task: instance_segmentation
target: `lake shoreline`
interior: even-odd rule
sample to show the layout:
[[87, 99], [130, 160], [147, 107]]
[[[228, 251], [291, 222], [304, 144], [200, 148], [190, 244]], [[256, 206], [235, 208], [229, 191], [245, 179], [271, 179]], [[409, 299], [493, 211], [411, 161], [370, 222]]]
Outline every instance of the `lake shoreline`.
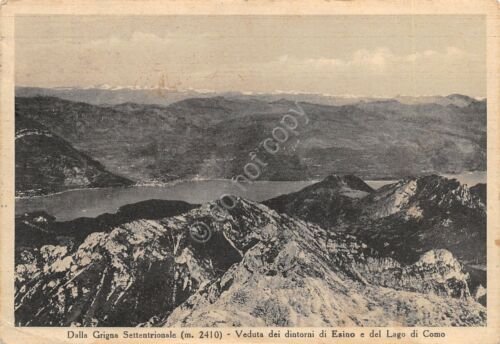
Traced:
[[[137, 182], [131, 185], [100, 187], [76, 188], [63, 190], [56, 192], [30, 196], [15, 196], [15, 201], [20, 200], [40, 198], [49, 197], [70, 192], [100, 190], [113, 188], [114, 189], [121, 188], [125, 189], [139, 187], [156, 187], [160, 188], [171, 187], [179, 184], [186, 183], [209, 182], [214, 181], [227, 182], [231, 182], [231, 179], [217, 178], [211, 178], [204, 179], [182, 179], [165, 182]], [[431, 174], [437, 174], [450, 179], [454, 178], [458, 180], [463, 184], [465, 184], [456, 177], [479, 174], [483, 174], [486, 176], [487, 171], [469, 171], [460, 174], [438, 173], [428, 173]], [[275, 182], [279, 183], [292, 182], [317, 183], [323, 179], [311, 179], [309, 180], [303, 180], [299, 181], [293, 180], [256, 180], [251, 182], [252, 184], [257, 183], [264, 183]], [[405, 178], [381, 177], [382, 178], [370, 179], [362, 179], [367, 183], [386, 183], [395, 182]], [[480, 183], [486, 183], [486, 177], [485, 180]], [[477, 184], [472, 185], [466, 184], [471, 187]]]
[[[319, 181], [315, 180], [297, 181], [264, 181], [258, 180], [248, 184], [246, 189], [242, 189], [230, 179], [207, 180], [194, 179], [196, 180], [185, 180], [153, 185], [137, 185], [96, 188], [82, 188], [63, 191], [47, 195], [28, 197], [15, 197], [15, 216], [42, 210], [55, 217], [60, 221], [65, 221], [80, 217], [94, 217], [104, 213], [114, 213], [122, 206], [152, 199], [165, 200], [178, 200], [193, 204], [201, 204], [219, 199], [223, 194], [231, 194], [258, 202], [264, 201], [285, 194], [296, 192]], [[367, 184], [374, 189], [397, 182], [399, 180], [365, 180]], [[484, 173], [466, 175], [467, 178], [478, 181], [486, 181]]]

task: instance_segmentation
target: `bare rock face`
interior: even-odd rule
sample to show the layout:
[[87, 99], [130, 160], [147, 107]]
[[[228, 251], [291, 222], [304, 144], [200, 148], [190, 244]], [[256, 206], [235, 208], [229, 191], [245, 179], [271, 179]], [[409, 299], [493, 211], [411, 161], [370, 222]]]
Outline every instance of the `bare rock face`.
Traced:
[[[179, 215], [152, 220], [135, 220], [117, 226], [110, 231], [91, 233], [76, 250], [70, 251], [62, 245], [48, 245], [23, 252], [16, 267], [16, 321], [17, 325], [48, 326], [272, 326], [342, 326], [357, 325], [374, 326], [393, 325], [412, 326], [485, 325], [487, 310], [470, 296], [466, 275], [450, 252], [443, 250], [427, 251], [415, 264], [405, 265], [392, 258], [383, 256], [353, 235], [325, 230], [319, 226], [278, 213], [261, 204], [238, 198], [234, 206], [217, 219], [212, 216], [218, 203], [209, 203]], [[211, 230], [206, 243], [192, 240], [192, 227], [201, 222]]]
[[449, 250], [463, 262], [471, 264], [486, 264], [486, 226], [485, 185], [475, 187], [470, 189], [456, 180], [434, 175], [420, 177], [410, 177], [372, 191], [361, 179], [353, 176], [331, 176], [318, 183], [291, 194], [281, 196], [264, 202], [269, 207], [279, 212], [318, 224], [324, 228], [336, 231], [345, 231], [355, 235], [380, 252], [407, 264], [414, 263], [425, 252], [436, 248]]
[[16, 263], [19, 262], [19, 254], [27, 250], [47, 245], [60, 246], [66, 246], [69, 251], [73, 252], [91, 233], [98, 232], [108, 232], [121, 225], [132, 222], [135, 220], [154, 220], [177, 215], [184, 213], [199, 206], [180, 201], [164, 200], [158, 200], [152, 199], [131, 204], [125, 205], [119, 208], [116, 213], [104, 213], [94, 218], [84, 217], [66, 221], [56, 221], [56, 218], [43, 211], [28, 213], [16, 216], [15, 221], [15, 226], [16, 234], [15, 239]]
[[[39, 250], [37, 259], [27, 253], [28, 259], [25, 264], [18, 264], [16, 283], [19, 287], [16, 294], [16, 322], [27, 325], [66, 326], [71, 325], [98, 326], [136, 325], [156, 314], [164, 314], [181, 302], [195, 289], [219, 275], [234, 261], [234, 249], [226, 242], [220, 241], [218, 246], [199, 252], [190, 244], [189, 235], [181, 224], [186, 224], [186, 218], [174, 217], [165, 222], [150, 220], [140, 220], [125, 224], [108, 233], [98, 232], [90, 234], [73, 254], [62, 256], [65, 247], [44, 246]], [[218, 248], [227, 254], [222, 257], [217, 255]], [[36, 309], [37, 316], [33, 317], [33, 309]], [[44, 254], [47, 250], [50, 254]]]
[[[353, 199], [343, 205], [337, 201], [330, 202], [329, 194], [338, 195], [341, 188], [327, 181], [345, 178], [333, 176], [294, 193], [278, 197], [265, 203], [275, 210], [316, 223], [329, 231], [343, 231], [354, 235], [384, 256], [390, 257], [401, 263], [412, 265], [417, 263], [427, 251], [444, 249], [450, 252], [458, 259], [469, 276], [468, 281], [470, 288], [474, 291], [480, 286], [486, 286], [486, 184], [479, 184], [471, 188], [461, 184], [456, 180], [434, 175], [418, 177], [409, 177], [368, 193], [364, 197]], [[320, 214], [318, 209], [331, 204], [330, 211]], [[351, 183], [349, 188], [360, 189], [358, 181], [357, 187]], [[486, 298], [480, 297], [480, 302], [485, 306]], [[321, 193], [310, 191], [320, 189]]]
[[367, 278], [371, 283], [375, 283], [382, 286], [400, 290], [409, 290], [429, 294], [463, 299], [471, 296], [467, 281], [469, 276], [464, 272], [461, 264], [449, 251], [442, 249], [438, 249], [429, 251], [422, 255], [418, 261], [410, 265], [403, 266], [391, 259], [386, 259], [378, 260], [370, 259], [367, 264], [361, 264], [357, 267], [363, 274], [367, 274]]
[[359, 219], [349, 228], [351, 232], [369, 243], [380, 252], [390, 255], [400, 261], [409, 263], [414, 262], [426, 251], [437, 248], [445, 249], [451, 252], [461, 261], [468, 264], [486, 264], [486, 207], [479, 197], [466, 186], [461, 184], [456, 180], [434, 175], [415, 178], [408, 178], [393, 184], [385, 186], [361, 200], [359, 205], [360, 211]]

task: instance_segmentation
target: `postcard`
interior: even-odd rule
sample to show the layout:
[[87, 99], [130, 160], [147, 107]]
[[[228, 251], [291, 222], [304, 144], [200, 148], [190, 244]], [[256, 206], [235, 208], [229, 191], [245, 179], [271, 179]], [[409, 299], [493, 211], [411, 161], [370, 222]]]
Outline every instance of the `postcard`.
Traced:
[[1, 343], [426, 343], [500, 343], [499, 260], [499, 226], [498, 3], [494, 1], [183, 1], [10, 1], [1, 5], [0, 221], [1, 225]]

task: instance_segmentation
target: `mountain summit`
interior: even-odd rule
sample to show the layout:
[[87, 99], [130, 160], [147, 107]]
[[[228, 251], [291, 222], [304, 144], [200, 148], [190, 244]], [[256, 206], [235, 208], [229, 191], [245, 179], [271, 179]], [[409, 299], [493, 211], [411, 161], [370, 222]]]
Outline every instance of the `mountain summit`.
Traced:
[[[471, 297], [466, 275], [452, 253], [445, 250], [429, 250], [413, 264], [402, 264], [396, 260], [379, 255], [377, 251], [352, 235], [327, 231], [318, 226], [276, 212], [261, 204], [238, 198], [233, 208], [227, 211], [223, 220], [215, 220], [210, 214], [217, 203], [209, 203], [179, 215], [153, 220], [136, 220], [122, 224], [106, 232], [96, 232], [89, 235], [75, 252], [62, 245], [48, 245], [24, 251], [16, 268], [16, 324], [38, 326], [160, 326], [384, 326], [397, 324], [401, 326], [450, 326], [483, 325], [486, 320], [486, 309]], [[209, 240], [203, 244], [191, 239], [191, 227], [202, 222], [210, 232]]]
[[407, 178], [396, 183], [384, 186], [362, 200], [359, 205], [360, 215], [357, 221], [352, 225], [352, 232], [365, 238], [370, 238], [370, 242], [381, 251], [397, 256], [399, 260], [410, 261], [417, 259], [424, 251], [433, 247], [439, 247], [448, 249], [465, 262], [476, 264], [486, 264], [486, 208], [480, 197], [456, 180], [434, 175], [419, 177]]
[[330, 176], [318, 183], [309, 186], [299, 191], [268, 200], [263, 203], [279, 212], [321, 225], [325, 229], [350, 232], [364, 239], [379, 251], [406, 262], [413, 262], [426, 250], [436, 247], [448, 249], [465, 262], [483, 265], [486, 261], [486, 250], [485, 243], [486, 227], [485, 186], [477, 186], [471, 189], [456, 180], [436, 175], [430, 175], [419, 177], [410, 177], [374, 190], [356, 176]]
[[[472, 188], [467, 187], [456, 180], [434, 175], [418, 177], [409, 177], [395, 183], [389, 184], [371, 192], [357, 179], [349, 185], [359, 185], [352, 190], [341, 177], [329, 177], [325, 180], [296, 192], [263, 202], [277, 211], [315, 223], [330, 231], [344, 231], [355, 235], [384, 256], [390, 257], [407, 264], [415, 263], [426, 251], [434, 249], [444, 249], [451, 252], [464, 264], [471, 277], [470, 284], [475, 291], [486, 285], [485, 267], [486, 263], [486, 184], [480, 184]], [[359, 195], [359, 189], [368, 190], [360, 198], [346, 196], [354, 194]]]
[[353, 175], [338, 176], [336, 175], [330, 175], [320, 182], [311, 185], [299, 191], [290, 194], [282, 195], [264, 202], [264, 204], [281, 213], [285, 213], [292, 216], [296, 216], [304, 220], [318, 224], [324, 228], [339, 227], [347, 220], [353, 222], [357, 214], [356, 205], [360, 199], [374, 192], [374, 190], [361, 179]]

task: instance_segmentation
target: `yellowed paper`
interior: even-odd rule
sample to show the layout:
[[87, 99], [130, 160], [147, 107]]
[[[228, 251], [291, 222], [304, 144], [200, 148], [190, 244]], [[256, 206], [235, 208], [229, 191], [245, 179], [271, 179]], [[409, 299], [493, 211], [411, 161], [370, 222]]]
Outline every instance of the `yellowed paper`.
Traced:
[[421, 343], [500, 342], [499, 320], [498, 151], [498, 3], [494, 1], [216, 1], [7, 1], [1, 4], [0, 220], [1, 228], [0, 340], [6, 343], [122, 343], [197, 342]]

